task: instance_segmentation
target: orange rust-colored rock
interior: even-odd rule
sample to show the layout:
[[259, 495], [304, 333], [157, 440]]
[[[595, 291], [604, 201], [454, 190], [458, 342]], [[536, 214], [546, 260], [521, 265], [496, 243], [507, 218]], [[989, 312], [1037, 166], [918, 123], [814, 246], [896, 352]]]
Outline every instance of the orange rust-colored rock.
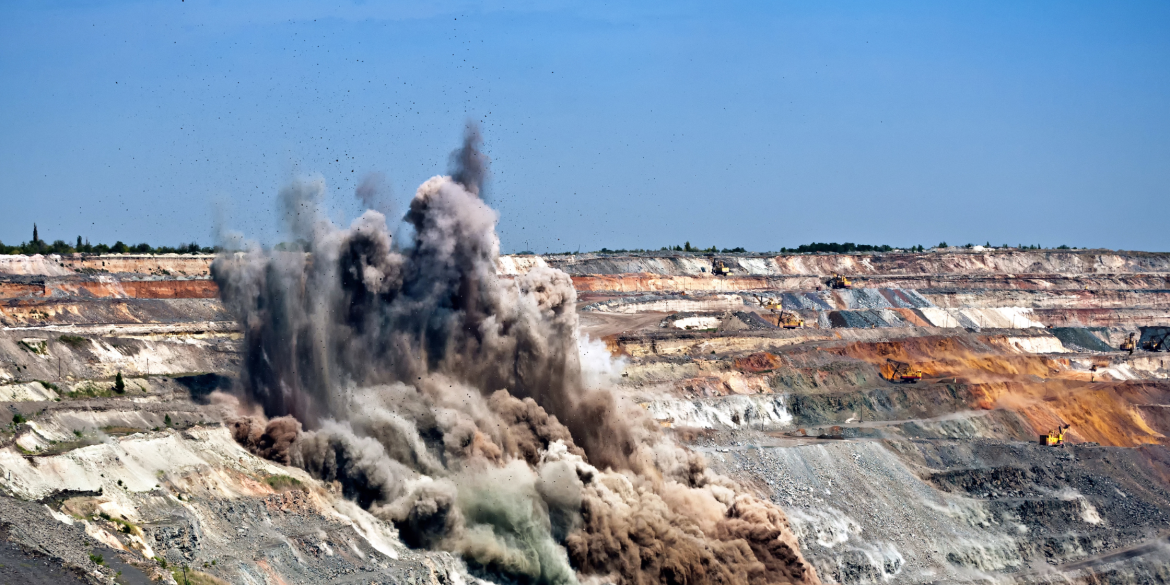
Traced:
[[214, 281], [204, 279], [184, 280], [164, 280], [122, 281], [110, 279], [100, 280], [72, 280], [52, 282], [45, 286], [53, 296], [93, 298], [136, 298], [165, 299], [214, 298], [218, 297], [218, 288]]
[[757, 373], [769, 371], [779, 368], [782, 364], [782, 360], [779, 356], [766, 352], [757, 352], [749, 355], [743, 358], [735, 358], [734, 365], [736, 369], [747, 372]]
[[1091, 441], [1104, 445], [1130, 447], [1164, 442], [1166, 437], [1149, 423], [1143, 416], [1141, 406], [1149, 404], [1164, 404], [1170, 401], [1170, 385], [1160, 382], [1085, 382], [1051, 379], [1043, 382], [1029, 383], [1007, 382], [982, 384], [972, 387], [973, 393], [983, 396], [979, 404], [986, 408], [1003, 408], [1017, 412], [1028, 422], [1037, 435], [1062, 424], [1071, 424], [1070, 434], [1073, 442]]
[[218, 288], [213, 280], [193, 280], [139, 281], [123, 282], [123, 288], [135, 298], [217, 298], [219, 293]]
[[45, 285], [42, 283], [15, 283], [8, 282], [4, 283], [0, 283], [0, 299], [11, 299], [38, 296], [43, 296], [46, 294]]

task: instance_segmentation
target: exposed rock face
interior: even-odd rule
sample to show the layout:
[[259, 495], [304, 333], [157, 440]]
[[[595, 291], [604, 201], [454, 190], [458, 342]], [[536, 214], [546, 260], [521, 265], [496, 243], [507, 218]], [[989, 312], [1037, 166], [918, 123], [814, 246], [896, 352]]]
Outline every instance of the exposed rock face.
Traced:
[[[368, 215], [348, 229], [309, 224], [314, 255], [234, 255], [236, 281], [221, 287], [209, 277], [210, 256], [1, 257], [0, 274], [0, 403], [6, 410], [0, 441], [0, 551], [5, 571], [47, 562], [81, 582], [110, 582], [116, 574], [165, 580], [182, 564], [226, 582], [567, 582], [779, 582], [916, 583], [984, 578], [1004, 582], [1167, 583], [1165, 527], [1170, 524], [1170, 353], [1142, 350], [1170, 328], [1167, 254], [1078, 251], [776, 256], [724, 255], [732, 275], [713, 277], [706, 256], [496, 256], [493, 216], [474, 194], [484, 161], [464, 151], [465, 172], [429, 183], [412, 215], [432, 255], [411, 257], [392, 251], [383, 225]], [[891, 383], [887, 359], [911, 364], [924, 375], [918, 383]], [[784, 329], [758, 296], [804, 319], [804, 328]], [[851, 290], [829, 289], [824, 280], [836, 271], [858, 281]], [[1049, 447], [1037, 439], [1065, 425], [1065, 447]], [[1117, 348], [1132, 332], [1139, 345], [1132, 355]]]

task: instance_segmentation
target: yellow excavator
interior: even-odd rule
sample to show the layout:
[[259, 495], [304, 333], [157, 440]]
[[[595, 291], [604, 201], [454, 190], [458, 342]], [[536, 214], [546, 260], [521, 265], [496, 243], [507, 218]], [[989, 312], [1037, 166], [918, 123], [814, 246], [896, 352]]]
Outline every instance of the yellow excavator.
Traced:
[[916, 383], [923, 378], [923, 372], [906, 363], [890, 359], [887, 359], [886, 363], [882, 368], [882, 374], [888, 381], [896, 383]]
[[761, 307], [773, 311], [782, 309], [782, 304], [781, 300], [769, 297], [762, 297], [757, 294], [753, 294], [753, 296]]
[[1120, 351], [1127, 351], [1131, 356], [1135, 351], [1136, 347], [1135, 334], [1131, 332], [1126, 340], [1123, 341], [1120, 345]]
[[853, 282], [846, 277], [835, 273], [832, 278], [827, 281], [827, 284], [834, 289], [851, 289], [853, 286]]
[[1167, 341], [1170, 336], [1170, 329], [1162, 331], [1161, 335], [1156, 337], [1152, 336], [1149, 339], [1142, 343], [1142, 349], [1146, 351], [1153, 352], [1163, 351], [1167, 350]]
[[762, 298], [758, 295], [753, 295], [760, 306], [771, 311], [776, 320], [776, 326], [787, 329], [804, 328], [804, 320], [796, 313], [792, 311], [787, 311], [783, 309], [782, 302], [778, 299], [770, 298]]
[[712, 274], [718, 276], [726, 276], [729, 274], [730, 270], [726, 263], [722, 260], [718, 259], [712, 259]]
[[1063, 446], [1065, 443], [1065, 433], [1070, 427], [1066, 424], [1060, 426], [1046, 434], [1039, 435], [1039, 444], [1047, 446]]

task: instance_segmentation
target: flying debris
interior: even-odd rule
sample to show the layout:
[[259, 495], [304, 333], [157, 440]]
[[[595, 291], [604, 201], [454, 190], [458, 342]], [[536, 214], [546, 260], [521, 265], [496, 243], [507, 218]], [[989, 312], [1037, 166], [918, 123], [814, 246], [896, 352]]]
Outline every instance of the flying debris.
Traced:
[[489, 168], [476, 128], [469, 128], [463, 147], [452, 154], [453, 172], [426, 180], [418, 189], [405, 216], [415, 235], [406, 246], [393, 246], [383, 213], [370, 209], [345, 229], [332, 225], [320, 208], [326, 185], [320, 180], [298, 180], [281, 191], [281, 200], [293, 237], [308, 242], [308, 252], [254, 249], [217, 258], [212, 270], [223, 300], [245, 329], [244, 389], [248, 398], [263, 408], [265, 417], [241, 416], [229, 422], [236, 440], [261, 456], [303, 468], [322, 480], [339, 482], [345, 496], [396, 527], [407, 545], [456, 552], [479, 575], [517, 583], [574, 583], [591, 575], [625, 583], [817, 583], [816, 572], [804, 560], [783, 511], [706, 468], [703, 457], [675, 445], [639, 407], [624, 407], [603, 384], [587, 384], [580, 359], [576, 293], [567, 274], [543, 265], [511, 280], [496, 276], [498, 214], [481, 199]]

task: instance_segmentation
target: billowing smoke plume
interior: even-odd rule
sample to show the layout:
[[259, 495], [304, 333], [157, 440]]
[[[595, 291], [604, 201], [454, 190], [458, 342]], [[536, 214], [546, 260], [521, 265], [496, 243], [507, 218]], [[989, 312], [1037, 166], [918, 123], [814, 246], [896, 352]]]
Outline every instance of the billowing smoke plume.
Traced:
[[462, 148], [452, 154], [453, 174], [431, 178], [420, 186], [405, 217], [414, 229], [414, 240], [400, 250], [392, 246], [384, 215], [370, 209], [345, 230], [330, 223], [320, 209], [323, 181], [297, 181], [279, 195], [291, 234], [309, 243], [309, 253], [259, 250], [219, 257], [212, 268], [224, 301], [244, 326], [246, 350], [242, 379], [248, 398], [263, 407], [266, 417], [242, 417], [229, 422], [235, 439], [260, 456], [303, 468], [319, 479], [340, 484], [344, 495], [397, 527], [405, 544], [455, 551], [480, 575], [515, 583], [576, 583], [581, 575], [622, 583], [816, 583], [815, 571], [804, 562], [782, 512], [705, 469], [702, 458], [671, 443], [638, 407], [626, 408], [581, 369], [573, 282], [561, 271], [540, 267], [512, 280], [497, 276], [497, 215], [481, 198], [489, 161], [478, 149], [478, 130], [470, 128]]
[[388, 214], [390, 210], [390, 189], [385, 175], [378, 172], [366, 174], [355, 190], [355, 195], [366, 209], [379, 211], [384, 214]]

